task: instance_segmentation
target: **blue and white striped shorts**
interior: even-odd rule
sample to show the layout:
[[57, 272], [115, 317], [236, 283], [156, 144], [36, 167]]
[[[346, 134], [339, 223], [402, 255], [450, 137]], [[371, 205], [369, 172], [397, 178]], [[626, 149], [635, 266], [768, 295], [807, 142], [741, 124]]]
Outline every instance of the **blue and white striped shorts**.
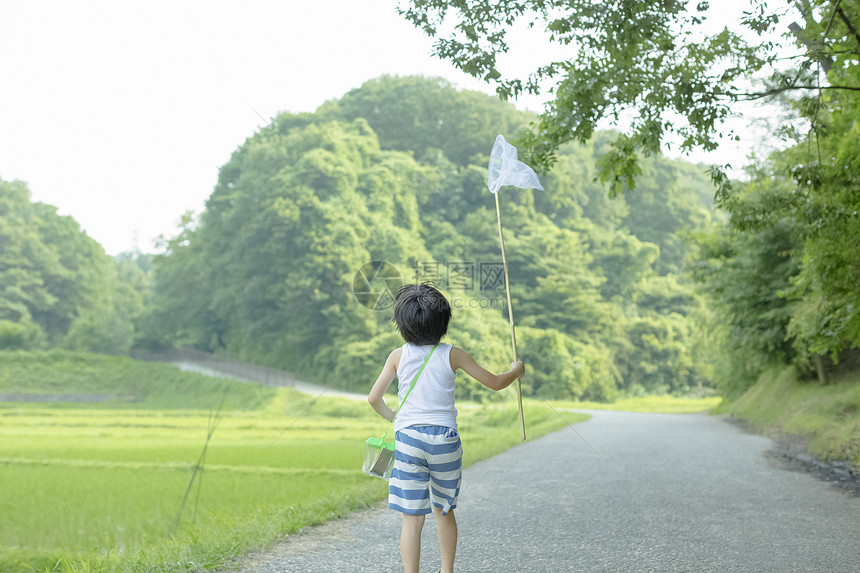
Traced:
[[448, 511], [455, 508], [460, 489], [462, 469], [462, 447], [458, 431], [452, 428], [437, 426], [410, 426], [395, 433], [395, 460], [389, 483], [389, 508], [411, 515], [423, 515], [431, 513], [431, 505], [441, 509], [442, 515], [447, 515]]

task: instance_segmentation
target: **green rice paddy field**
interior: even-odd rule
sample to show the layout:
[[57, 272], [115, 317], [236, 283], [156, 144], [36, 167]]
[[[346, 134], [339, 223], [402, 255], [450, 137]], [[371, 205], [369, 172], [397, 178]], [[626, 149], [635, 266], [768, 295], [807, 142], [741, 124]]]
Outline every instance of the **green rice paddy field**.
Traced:
[[[0, 402], [0, 571], [188, 571], [228, 566], [245, 551], [267, 544], [306, 525], [331, 519], [385, 498], [386, 482], [365, 476], [360, 470], [364, 438], [384, 432], [387, 423], [374, 414], [366, 402], [324, 397], [318, 400], [286, 389], [276, 390], [188, 373], [168, 365], [141, 363], [129, 359], [70, 353], [0, 352], [0, 393], [108, 392], [118, 400], [92, 404]], [[459, 420], [467, 464], [496, 454], [520, 442], [513, 392], [506, 403], [494, 405], [461, 404]], [[546, 402], [526, 400], [529, 437], [534, 438], [587, 417], [550, 408]], [[226, 394], [220, 420], [208, 444], [203, 471], [193, 485], [175, 530], [173, 524], [206, 439], [213, 411]]]

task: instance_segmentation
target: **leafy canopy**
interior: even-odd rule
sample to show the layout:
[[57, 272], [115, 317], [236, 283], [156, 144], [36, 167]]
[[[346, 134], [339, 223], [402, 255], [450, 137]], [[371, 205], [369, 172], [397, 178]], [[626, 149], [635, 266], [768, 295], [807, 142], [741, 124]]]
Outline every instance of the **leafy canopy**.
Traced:
[[[408, 0], [398, 8], [400, 14], [435, 40], [435, 56], [449, 60], [464, 72], [493, 84], [503, 99], [544, 92], [554, 95], [530, 131], [519, 142], [535, 164], [546, 171], [556, 160], [559, 147], [567, 141], [587, 142], [602, 120], [629, 121], [629, 127], [617, 137], [599, 163], [599, 178], [611, 184], [610, 193], [634, 187], [634, 180], [641, 172], [639, 155], [657, 154], [662, 146], [677, 142], [681, 150], [714, 150], [722, 136], [738, 138], [725, 124], [736, 101], [765, 98], [789, 91], [827, 89], [860, 89], [856, 84], [819, 81], [816, 74], [820, 66], [828, 71], [833, 62], [857, 52], [856, 2], [826, 1], [770, 2], [751, 0], [749, 9], [738, 15], [737, 25], [710, 32], [708, 18], [709, 2], [622, 0], [595, 2], [588, 0], [457, 0]], [[522, 25], [544, 29], [550, 43], [566, 47], [572, 56], [536, 66], [526, 79], [504, 75], [501, 56], [510, 50], [509, 32]], [[750, 78], [764, 80], [764, 89], [750, 91]], [[717, 167], [712, 174], [716, 183], [725, 183], [724, 171]], [[801, 46], [801, 54], [786, 55], [785, 47]]]

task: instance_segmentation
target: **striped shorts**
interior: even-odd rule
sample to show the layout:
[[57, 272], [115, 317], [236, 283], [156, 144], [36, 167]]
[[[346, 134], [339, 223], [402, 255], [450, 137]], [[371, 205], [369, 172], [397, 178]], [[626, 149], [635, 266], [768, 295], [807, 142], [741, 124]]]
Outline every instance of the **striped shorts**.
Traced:
[[455, 508], [460, 489], [462, 464], [462, 447], [458, 431], [452, 428], [437, 426], [410, 426], [395, 433], [395, 460], [389, 483], [389, 508], [411, 515], [423, 515], [431, 513], [431, 506], [441, 509], [442, 515], [447, 515], [448, 511]]

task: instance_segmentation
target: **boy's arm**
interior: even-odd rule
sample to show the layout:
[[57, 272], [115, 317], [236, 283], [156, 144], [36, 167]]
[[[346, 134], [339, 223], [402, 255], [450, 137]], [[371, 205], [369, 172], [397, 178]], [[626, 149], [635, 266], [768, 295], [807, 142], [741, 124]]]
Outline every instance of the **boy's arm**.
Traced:
[[453, 371], [461, 369], [482, 384], [491, 389], [497, 391], [501, 390], [507, 387], [515, 380], [524, 376], [524, 367], [522, 362], [515, 362], [511, 363], [511, 370], [497, 375], [493, 374], [482, 367], [466, 352], [459, 348], [455, 347], [451, 349], [450, 358], [451, 366]]
[[385, 363], [383, 369], [373, 386], [368, 396], [368, 401], [373, 409], [379, 414], [387, 420], [391, 421], [395, 418], [396, 411], [389, 408], [385, 403], [383, 397], [386, 392], [395, 378], [397, 365], [402, 349], [398, 348], [391, 352]]

